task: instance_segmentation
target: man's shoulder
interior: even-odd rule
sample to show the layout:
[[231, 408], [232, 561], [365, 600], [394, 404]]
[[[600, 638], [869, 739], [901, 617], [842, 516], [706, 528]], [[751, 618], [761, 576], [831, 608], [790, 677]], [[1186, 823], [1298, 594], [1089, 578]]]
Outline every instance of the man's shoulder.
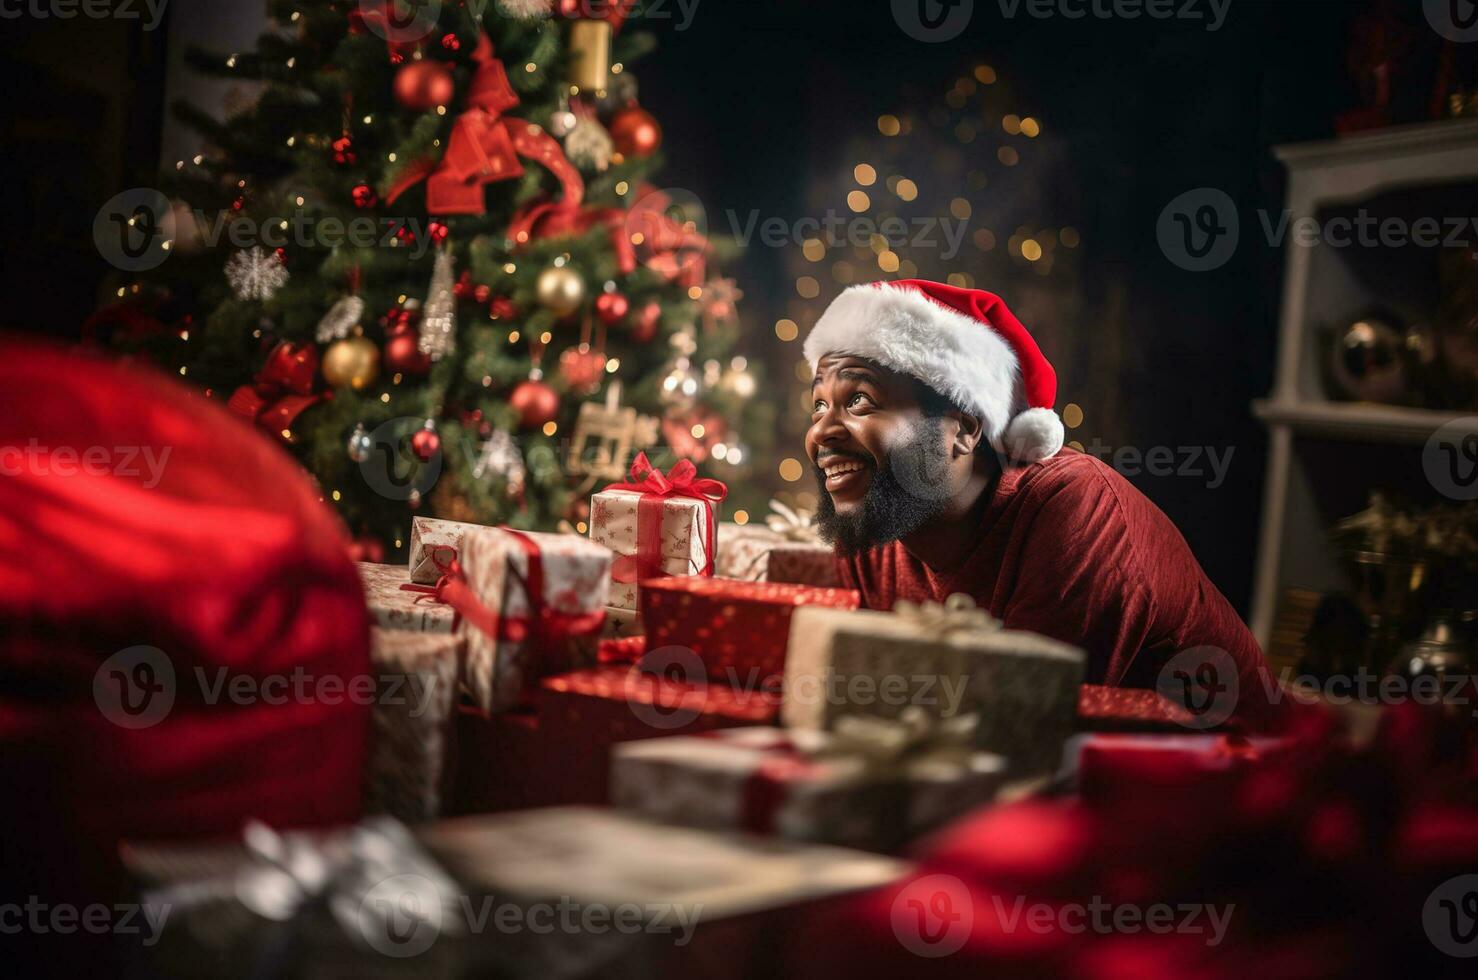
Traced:
[[1034, 464], [1009, 470], [1004, 478], [1010, 481], [1009, 492], [1022, 499], [1030, 507], [1040, 507], [1052, 503], [1055, 507], [1106, 502], [1120, 508], [1128, 496], [1138, 496], [1132, 485], [1111, 467], [1095, 456], [1065, 448], [1051, 458]]

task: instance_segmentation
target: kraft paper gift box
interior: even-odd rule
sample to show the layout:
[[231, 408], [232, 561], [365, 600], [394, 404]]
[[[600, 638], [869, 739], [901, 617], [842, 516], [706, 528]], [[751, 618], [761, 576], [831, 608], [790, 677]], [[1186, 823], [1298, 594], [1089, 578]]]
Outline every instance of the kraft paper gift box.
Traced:
[[[972, 809], [990, 802], [1003, 782], [1006, 765], [1001, 757], [968, 747], [970, 732], [961, 732], [965, 743], [944, 739], [931, 751], [921, 751], [915, 759], [882, 760], [850, 752], [833, 733], [742, 727], [702, 735], [653, 739], [616, 745], [612, 767], [612, 804], [666, 822], [715, 830], [741, 830], [807, 841], [890, 851]], [[850, 724], [893, 729], [904, 724], [852, 718]], [[896, 734], [890, 730], [881, 736], [885, 743]]]
[[459, 559], [462, 540], [466, 533], [484, 525], [422, 517], [413, 517], [411, 525], [408, 562], [411, 583], [433, 585], [438, 581], [453, 561]]
[[984, 612], [962, 604], [914, 606], [901, 601], [896, 612], [803, 607], [792, 618], [787, 657], [782, 715], [786, 727], [831, 730], [843, 716], [862, 714], [894, 719], [911, 704], [941, 715], [978, 714], [977, 747], [1006, 757], [1017, 774], [1053, 768], [1060, 759], [1063, 742], [1071, 733], [1086, 660], [1081, 649], [1032, 633], [1004, 629]]
[[604, 628], [604, 614], [612, 555], [607, 549], [575, 535], [515, 531], [498, 528], [476, 528], [463, 536], [461, 557], [462, 578], [447, 600], [462, 616], [459, 629], [467, 644], [461, 683], [476, 704], [487, 712], [501, 711], [521, 703], [537, 678], [595, 663], [597, 646]]
[[366, 813], [386, 813], [411, 823], [439, 816], [449, 781], [457, 686], [463, 642], [460, 636], [373, 628], [370, 661], [378, 679], [371, 715], [370, 749], [366, 785]]
[[681, 577], [644, 581], [641, 586], [641, 603], [648, 653], [672, 646], [691, 648], [701, 661], [707, 680], [748, 688], [778, 685], [784, 675], [787, 641], [792, 616], [799, 608], [810, 604], [856, 610], [862, 599], [857, 591], [768, 582], [747, 582], [718, 578]]
[[357, 566], [364, 589], [367, 606], [374, 624], [384, 629], [405, 630], [449, 634], [453, 632], [456, 613], [448, 606], [439, 602], [425, 590], [409, 591], [401, 587], [411, 584], [408, 570], [403, 566], [358, 561]]
[[819, 540], [798, 540], [762, 524], [747, 524], [721, 523], [718, 529], [718, 545], [715, 570], [716, 576], [746, 581], [764, 581], [803, 584], [824, 587], [835, 587], [839, 584], [834, 549]]

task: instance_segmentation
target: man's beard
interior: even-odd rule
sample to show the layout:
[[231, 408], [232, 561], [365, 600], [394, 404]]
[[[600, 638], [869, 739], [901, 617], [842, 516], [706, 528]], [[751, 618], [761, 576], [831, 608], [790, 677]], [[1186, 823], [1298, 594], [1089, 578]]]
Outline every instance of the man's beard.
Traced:
[[[905, 439], [890, 449], [886, 460], [862, 459], [871, 464], [871, 481], [860, 506], [847, 515], [839, 514], [825, 485], [825, 473], [818, 467], [813, 467], [819, 486], [818, 505], [815, 523], [821, 535], [843, 555], [851, 555], [903, 538], [925, 525], [942, 511], [948, 498], [943, 481], [911, 478], [943, 467], [947, 460], [943, 431], [935, 425], [922, 425]], [[905, 487], [895, 473], [895, 462], [902, 466], [914, 487]]]

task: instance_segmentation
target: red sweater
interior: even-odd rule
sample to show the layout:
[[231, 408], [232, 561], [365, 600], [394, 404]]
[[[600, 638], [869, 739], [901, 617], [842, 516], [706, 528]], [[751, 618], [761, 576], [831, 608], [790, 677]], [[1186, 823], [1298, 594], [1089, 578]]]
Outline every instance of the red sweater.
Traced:
[[1066, 449], [1043, 463], [1006, 470], [973, 534], [976, 546], [956, 569], [932, 569], [895, 542], [839, 562], [843, 585], [861, 591], [865, 607], [889, 610], [897, 599], [942, 601], [954, 592], [967, 594], [1009, 628], [1037, 632], [1081, 647], [1088, 653], [1086, 681], [1106, 685], [1153, 688], [1164, 662], [1183, 650], [1210, 645], [1229, 652], [1239, 671], [1239, 714], [1264, 707], [1271, 680], [1258, 644], [1223, 595], [1209, 581], [1178, 530], [1160, 510], [1113, 469], [1094, 457]]

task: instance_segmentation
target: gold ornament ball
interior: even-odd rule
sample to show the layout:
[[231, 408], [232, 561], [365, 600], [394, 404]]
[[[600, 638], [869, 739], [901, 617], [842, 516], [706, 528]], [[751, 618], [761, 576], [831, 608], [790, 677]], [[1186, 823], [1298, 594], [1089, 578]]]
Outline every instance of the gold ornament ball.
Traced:
[[584, 301], [586, 293], [585, 282], [578, 272], [566, 266], [551, 266], [541, 271], [536, 284], [537, 299], [540, 304], [558, 316], [566, 316], [576, 311]]
[[379, 375], [380, 352], [376, 344], [362, 336], [353, 336], [336, 341], [328, 347], [323, 356], [321, 366], [324, 378], [333, 387], [349, 386], [357, 390], [372, 384]]

